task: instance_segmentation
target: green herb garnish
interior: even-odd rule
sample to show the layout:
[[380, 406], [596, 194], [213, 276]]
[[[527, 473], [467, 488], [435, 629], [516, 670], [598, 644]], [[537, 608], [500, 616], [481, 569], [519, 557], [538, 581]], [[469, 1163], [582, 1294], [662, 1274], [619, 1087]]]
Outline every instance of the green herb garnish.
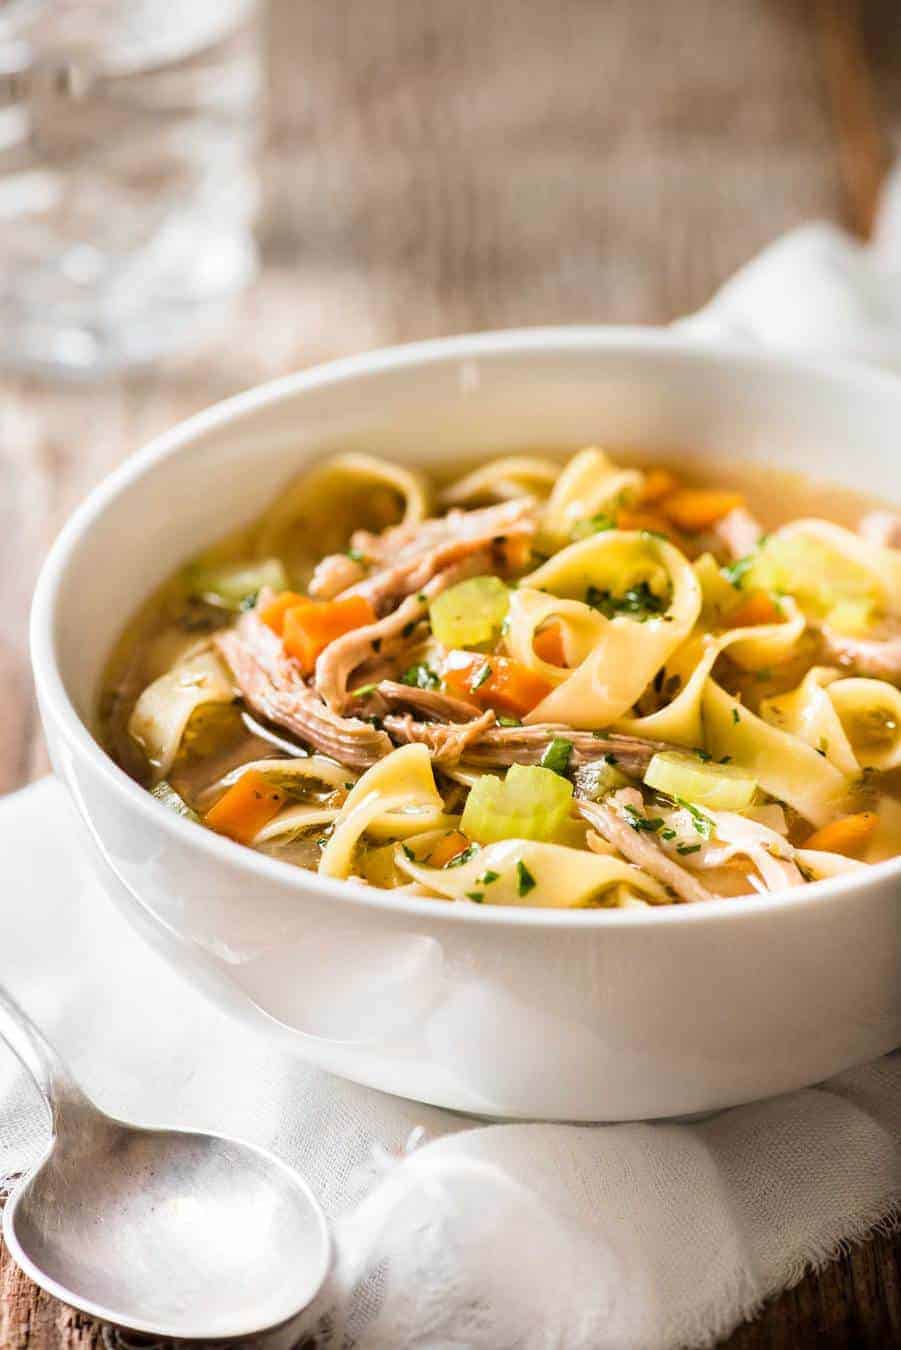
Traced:
[[539, 761], [540, 767], [553, 771], [561, 776], [565, 776], [570, 760], [573, 748], [572, 742], [563, 738], [554, 737], [546, 748]]
[[423, 661], [410, 666], [400, 678], [400, 684], [421, 689], [437, 689], [440, 685], [440, 678], [436, 671]]
[[474, 692], [483, 686], [491, 676], [492, 672], [489, 663], [486, 661], [478, 671], [470, 686], [471, 691]]
[[518, 893], [521, 898], [528, 894], [537, 884], [534, 877], [529, 870], [521, 860], [516, 863], [517, 883], [517, 887]]

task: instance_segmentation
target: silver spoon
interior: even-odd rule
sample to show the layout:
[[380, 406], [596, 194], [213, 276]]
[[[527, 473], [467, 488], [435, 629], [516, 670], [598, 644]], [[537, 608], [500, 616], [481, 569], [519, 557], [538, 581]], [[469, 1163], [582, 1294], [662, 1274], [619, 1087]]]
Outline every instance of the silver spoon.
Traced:
[[155, 1337], [220, 1340], [256, 1336], [280, 1327], [287, 1331], [320, 1290], [329, 1269], [332, 1249], [323, 1213], [304, 1182], [288, 1166], [260, 1148], [225, 1137], [184, 1130], [142, 1128], [109, 1117], [85, 1096], [47, 1040], [15, 1002], [0, 988], [0, 1033], [31, 1074], [50, 1110], [54, 1137], [43, 1159], [17, 1185], [4, 1208], [3, 1235], [14, 1260], [34, 1282], [65, 1303], [103, 1321]]

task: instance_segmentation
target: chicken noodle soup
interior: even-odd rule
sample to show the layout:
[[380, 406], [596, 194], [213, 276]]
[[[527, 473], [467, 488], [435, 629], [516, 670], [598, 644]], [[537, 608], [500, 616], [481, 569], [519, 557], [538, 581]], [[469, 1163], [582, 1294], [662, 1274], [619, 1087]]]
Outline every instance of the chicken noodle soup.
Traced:
[[114, 758], [167, 808], [246, 846], [329, 876], [466, 904], [565, 907], [659, 905], [756, 896], [858, 869], [901, 849], [901, 515], [872, 510], [849, 524], [819, 518], [757, 519], [740, 493], [716, 480], [687, 484], [668, 468], [623, 468], [592, 446], [567, 461], [511, 454], [443, 486], [396, 464], [359, 454], [332, 457], [293, 483], [261, 520], [199, 557], [155, 594], [128, 627], [109, 663], [99, 714], [102, 739]]

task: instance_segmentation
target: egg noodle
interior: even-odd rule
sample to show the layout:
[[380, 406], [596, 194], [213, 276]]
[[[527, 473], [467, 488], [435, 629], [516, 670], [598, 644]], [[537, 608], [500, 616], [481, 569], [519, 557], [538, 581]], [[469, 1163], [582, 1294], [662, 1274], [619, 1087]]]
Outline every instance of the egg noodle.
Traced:
[[129, 624], [107, 667], [98, 718], [100, 738], [118, 763], [170, 809], [241, 844], [328, 876], [469, 905], [624, 907], [737, 899], [806, 884], [894, 856], [901, 848], [901, 519], [885, 510], [864, 515], [855, 530], [822, 519], [795, 519], [766, 533], [739, 494], [714, 484], [687, 484], [667, 468], [622, 467], [592, 446], [561, 463], [549, 457], [511, 453], [440, 487], [415, 471], [363, 453], [333, 456], [285, 487], [265, 516], [179, 570]]

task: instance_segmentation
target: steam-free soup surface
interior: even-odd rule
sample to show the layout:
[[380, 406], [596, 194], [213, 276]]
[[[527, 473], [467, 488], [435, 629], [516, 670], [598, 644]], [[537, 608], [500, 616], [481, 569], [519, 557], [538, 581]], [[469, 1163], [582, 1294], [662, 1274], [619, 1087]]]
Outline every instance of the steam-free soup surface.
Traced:
[[664, 463], [635, 469], [590, 446], [565, 460], [515, 453], [440, 482], [373, 456], [344, 454], [315, 466], [282, 491], [265, 515], [180, 568], [128, 624], [108, 663], [99, 709], [99, 736], [115, 760], [169, 809], [246, 846], [327, 875], [466, 904], [623, 907], [732, 899], [735, 903], [867, 866], [901, 851], [901, 515], [825, 484], [732, 464], [689, 482]]

